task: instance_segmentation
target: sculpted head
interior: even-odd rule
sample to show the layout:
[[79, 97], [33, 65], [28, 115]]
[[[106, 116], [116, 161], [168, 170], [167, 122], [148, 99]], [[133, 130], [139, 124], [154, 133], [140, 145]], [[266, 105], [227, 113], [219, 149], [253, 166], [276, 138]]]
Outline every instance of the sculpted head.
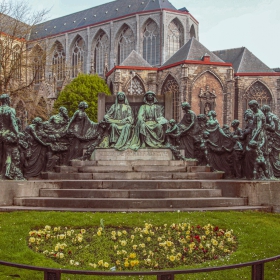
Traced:
[[60, 106], [59, 111], [62, 115], [68, 115], [68, 111], [67, 108], [63, 107], [61, 107]]
[[83, 101], [79, 103], [78, 108], [81, 109], [87, 109], [88, 107], [88, 106], [87, 102]]
[[10, 98], [9, 94], [5, 93], [1, 95], [0, 96], [0, 100], [3, 106], [4, 105], [10, 105]]
[[209, 112], [207, 116], [210, 117], [212, 116], [214, 118], [218, 117], [217, 116], [216, 112], [213, 110], [209, 111]]
[[32, 122], [33, 124], [38, 125], [42, 125], [42, 119], [39, 117], [35, 117]]
[[246, 120], [253, 119], [254, 114], [252, 110], [251, 109], [247, 109], [244, 114], [244, 119]]
[[239, 120], [236, 119], [232, 121], [231, 126], [232, 127], [234, 128], [239, 126], [240, 123]]
[[253, 112], [257, 112], [259, 107], [259, 105], [257, 101], [255, 100], [251, 100], [248, 104], [250, 108]]
[[152, 91], [147, 91], [144, 96], [144, 102], [147, 103], [145, 102], [152, 103], [156, 103], [157, 101], [156, 96], [155, 98], [155, 93]]
[[261, 109], [264, 114], [266, 114], [270, 112], [271, 111], [271, 107], [268, 105], [263, 105]]
[[191, 108], [190, 104], [187, 102], [182, 102], [181, 105], [182, 110], [185, 111], [192, 109]]
[[125, 99], [125, 93], [123, 92], [119, 92], [118, 91], [117, 96], [118, 101], [124, 101]]

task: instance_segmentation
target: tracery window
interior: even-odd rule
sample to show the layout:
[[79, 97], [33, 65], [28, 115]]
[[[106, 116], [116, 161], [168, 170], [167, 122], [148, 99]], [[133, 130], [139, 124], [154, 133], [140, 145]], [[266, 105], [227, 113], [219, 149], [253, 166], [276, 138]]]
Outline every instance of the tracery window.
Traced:
[[144, 87], [141, 81], [138, 77], [134, 77], [131, 81], [131, 82], [127, 90], [129, 95], [142, 95], [146, 92], [145, 91]]
[[180, 116], [180, 97], [179, 86], [177, 82], [173, 77], [169, 75], [165, 82], [163, 87], [162, 89], [162, 93], [163, 95], [169, 92], [173, 93], [173, 119], [177, 122], [181, 121], [180, 120], [179, 118]]
[[150, 64], [154, 66], [155, 65], [159, 65], [160, 63], [160, 44], [159, 29], [157, 25], [153, 20], [149, 20], [146, 25], [144, 29], [143, 38], [143, 56], [146, 61]]
[[102, 31], [97, 38], [96, 43], [96, 45], [94, 51], [94, 68], [97, 74], [102, 75], [103, 75], [104, 68], [106, 57], [106, 55], [108, 59], [109, 51], [109, 38], [105, 32], [103, 31]]
[[72, 48], [72, 77], [77, 77], [79, 73], [84, 72], [85, 64], [85, 43], [82, 37], [78, 36]]
[[45, 66], [45, 62], [43, 49], [37, 45], [36, 45], [32, 52], [32, 71], [34, 82], [35, 84], [39, 84], [42, 80], [44, 76]]
[[135, 38], [133, 33], [131, 29], [127, 26], [125, 26], [121, 32], [118, 42], [118, 64], [121, 64], [124, 60], [131, 52], [135, 47]]
[[174, 20], [169, 24], [168, 29], [167, 39], [168, 49], [168, 55], [167, 59], [169, 58], [180, 49], [183, 45], [183, 31], [178, 20]]
[[257, 81], [246, 91], [243, 97], [243, 109], [244, 111], [249, 108], [248, 103], [252, 100], [256, 100], [261, 108], [263, 105], [267, 105], [272, 106], [272, 99], [271, 94], [268, 88], [262, 83], [258, 81]]
[[12, 63], [11, 67], [15, 70], [13, 72], [14, 78], [14, 79], [19, 80], [21, 79], [21, 72], [22, 64], [20, 48], [17, 44], [13, 49], [12, 52]]
[[56, 76], [57, 81], [60, 81], [64, 79], [65, 75], [65, 65], [66, 55], [63, 47], [61, 43], [60, 42], [56, 42], [53, 49], [52, 66], [52, 72], [53, 76]]

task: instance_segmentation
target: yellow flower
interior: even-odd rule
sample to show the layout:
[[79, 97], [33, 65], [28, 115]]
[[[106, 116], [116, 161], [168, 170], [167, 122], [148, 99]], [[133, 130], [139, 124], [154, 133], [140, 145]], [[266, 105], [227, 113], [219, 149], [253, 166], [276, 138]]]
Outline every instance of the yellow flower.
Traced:
[[162, 241], [162, 238], [160, 237], [158, 237], [158, 242]]
[[127, 261], [125, 261], [124, 265], [125, 267], [129, 267], [129, 262]]
[[151, 241], [151, 238], [149, 237], [147, 237], [147, 241]]
[[117, 234], [119, 237], [123, 234], [119, 231], [118, 230]]
[[104, 228], [100, 227], [99, 226], [98, 231], [102, 231], [103, 229]]
[[98, 263], [99, 266], [103, 266], [103, 260], [99, 260]]
[[135, 251], [137, 249], [137, 245], [134, 245], [132, 246]]
[[29, 240], [30, 243], [34, 243], [35, 242], [35, 238], [34, 237], [30, 237]]
[[131, 239], [133, 240], [135, 236], [133, 235], [131, 235]]
[[69, 263], [72, 265], [74, 265], [74, 260], [70, 260]]
[[51, 231], [51, 226], [46, 225], [45, 228], [45, 230], [49, 231], [50, 229]]
[[103, 266], [107, 268], [109, 267], [109, 266], [108, 262], [105, 262]]
[[97, 231], [97, 235], [100, 236], [101, 236], [102, 232], [101, 234], [101, 231]]
[[136, 258], [136, 253], [130, 253], [129, 258], [133, 259]]
[[122, 246], [126, 246], [127, 242], [125, 240], [121, 240], [121, 244]]
[[212, 244], [215, 246], [219, 245], [218, 244], [218, 241], [214, 239], [211, 239]]
[[94, 262], [94, 265], [93, 263], [89, 263], [89, 267], [90, 266], [94, 268], [98, 267], [97, 266]]
[[81, 233], [83, 234], [87, 231], [85, 229], [81, 229]]
[[126, 232], [128, 231], [124, 230], [121, 232], [125, 235], [128, 233]]
[[59, 253], [59, 258], [64, 258], [64, 254], [63, 253]]
[[173, 262], [174, 260], [175, 262], [176, 257], [172, 255], [169, 257], [169, 260]]
[[166, 244], [168, 247], [172, 246], [173, 243], [172, 242], [168, 240], [167, 242], [166, 240]]
[[116, 265], [120, 265], [121, 261], [120, 263], [120, 260], [117, 260], [116, 263]]

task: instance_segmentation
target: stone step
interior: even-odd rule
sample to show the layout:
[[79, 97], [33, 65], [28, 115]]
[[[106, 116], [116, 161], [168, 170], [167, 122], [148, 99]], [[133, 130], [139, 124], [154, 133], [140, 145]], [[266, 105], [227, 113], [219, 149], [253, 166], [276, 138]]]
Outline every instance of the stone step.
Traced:
[[110, 209], [104, 208], [76, 208], [68, 207], [70, 208], [62, 207], [43, 207], [21, 206], [0, 206], [0, 212], [26, 211], [58, 211], [63, 212], [61, 211], [74, 212], [124, 212], [122, 213], [129, 212], [191, 212], [200, 211], [198, 212], [207, 211], [255, 211], [268, 212], [272, 212], [272, 206], [236, 206], [218, 207], [196, 208], [156, 208], [158, 209], [152, 208], [141, 209], [137, 208], [132, 209], [122, 208], [115, 209], [109, 208]]
[[79, 180], [81, 181], [75, 180], [69, 180], [65, 181], [56, 181], [56, 186], [57, 184], [59, 189], [132, 189], [130, 190], [137, 189], [146, 189], [150, 190], [155, 189], [212, 189], [215, 183], [212, 184], [208, 182], [206, 183], [199, 181], [174, 180], [140, 180], [142, 181], [134, 180]]
[[99, 172], [93, 173], [64, 173], [46, 172], [42, 172], [41, 175], [42, 179], [49, 180], [110, 180], [169, 180], [173, 179], [178, 180], [178, 179], [193, 180], [201, 179], [202, 180], [218, 180], [223, 178], [224, 172], [199, 172], [195, 173], [185, 172], [117, 172], [97, 173]]
[[197, 164], [197, 160], [193, 160], [192, 159], [184, 161], [178, 160], [101, 160], [95, 161], [97, 160], [91, 161], [71, 160], [70, 163], [72, 167], [94, 166], [133, 166], [137, 165], [152, 166], [196, 166]]
[[218, 197], [212, 198], [213, 197], [203, 198], [174, 198], [160, 199], [162, 198], [154, 199], [140, 199], [132, 198], [128, 199], [118, 198], [78, 198], [72, 199], [74, 198], [34, 197], [15, 197], [14, 200], [14, 205], [21, 206], [44, 207], [52, 207], [63, 208], [67, 207], [78, 208], [96, 208], [117, 209], [121, 209], [125, 208], [129, 209], [166, 208], [194, 208], [217, 207], [242, 206], [247, 205], [247, 198], [222, 198]]
[[42, 189], [41, 188], [39, 196], [42, 197], [52, 197], [91, 198], [144, 198], [142, 199], [151, 198], [174, 198], [178, 197], [183, 198], [191, 198], [198, 197], [196, 198], [207, 197], [221, 197], [221, 190], [215, 189], [210, 190], [204, 189], [188, 189], [184, 190], [164, 189], [155, 189], [157, 190], [143, 189], [132, 190], [126, 189], [97, 189], [95, 190], [89, 189]]
[[78, 173], [78, 167], [70, 166], [55, 166], [55, 168], [54, 168], [56, 173]]
[[131, 166], [120, 166], [116, 165], [118, 166], [85, 166], [78, 168], [78, 171], [84, 173], [96, 173], [96, 172], [100, 173], [104, 173], [121, 172], [131, 172], [133, 171], [133, 167]]

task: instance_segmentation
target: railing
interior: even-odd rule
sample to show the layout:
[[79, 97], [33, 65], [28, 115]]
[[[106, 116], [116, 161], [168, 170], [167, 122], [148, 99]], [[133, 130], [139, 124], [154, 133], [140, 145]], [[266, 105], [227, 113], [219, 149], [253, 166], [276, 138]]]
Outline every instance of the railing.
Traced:
[[29, 270], [40, 271], [44, 272], [44, 280], [61, 280], [61, 274], [90, 275], [115, 276], [135, 276], [152, 275], [157, 276], [157, 280], [174, 280], [176, 274], [185, 274], [204, 273], [216, 271], [226, 270], [247, 267], [251, 266], [251, 280], [264, 280], [264, 263], [271, 262], [280, 259], [280, 255], [273, 257], [261, 260], [250, 262], [232, 265], [216, 267], [195, 269], [183, 270], [175, 270], [143, 271], [125, 271], [121, 272], [107, 271], [85, 271], [79, 270], [57, 269], [53, 269], [13, 263], [8, 262], [0, 261], [0, 265], [8, 266], [23, 269]]

